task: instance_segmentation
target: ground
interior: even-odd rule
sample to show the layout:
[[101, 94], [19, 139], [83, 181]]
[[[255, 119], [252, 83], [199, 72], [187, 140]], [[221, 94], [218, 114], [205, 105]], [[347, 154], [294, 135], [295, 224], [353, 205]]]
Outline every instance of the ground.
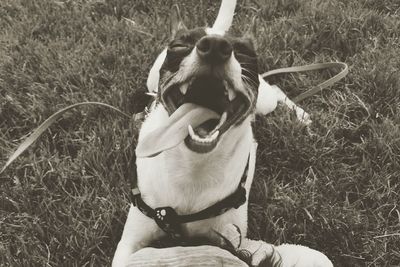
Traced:
[[[233, 27], [235, 32], [243, 33], [254, 15], [258, 16], [257, 50], [260, 58], [260, 72], [283, 67], [329, 61], [343, 61], [350, 65], [350, 74], [342, 81], [321, 93], [299, 104], [311, 114], [313, 122], [309, 130], [296, 121], [295, 116], [282, 107], [270, 115], [257, 118], [255, 130], [259, 144], [257, 170], [250, 200], [249, 222], [250, 236], [276, 244], [291, 243], [306, 245], [324, 252], [338, 266], [400, 266], [400, 260], [400, 78], [400, 2], [396, 0], [377, 1], [373, 0], [240, 0]], [[54, 112], [68, 105], [83, 101], [100, 101], [111, 104], [131, 114], [142, 109], [149, 99], [144, 95], [146, 76], [156, 56], [168, 42], [169, 12], [174, 1], [139, 0], [69, 1], [1, 0], [0, 5], [0, 166], [4, 163], [23, 138]], [[53, 126], [0, 177], [0, 266], [96, 266], [109, 265], [121, 234], [128, 207], [129, 180], [133, 172], [132, 164], [138, 126], [110, 111], [92, 107], [70, 112]], [[206, 0], [196, 1], [178, 1], [186, 23], [190, 27], [213, 23], [219, 1]], [[270, 80], [293, 97], [333, 74], [324, 72], [279, 76]]]

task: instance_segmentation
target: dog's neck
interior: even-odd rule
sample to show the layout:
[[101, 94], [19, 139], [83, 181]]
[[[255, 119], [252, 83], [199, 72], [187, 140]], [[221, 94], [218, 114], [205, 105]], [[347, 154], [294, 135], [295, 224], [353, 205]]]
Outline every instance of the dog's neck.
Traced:
[[[170, 206], [176, 209], [178, 213], [186, 214], [196, 212], [225, 197], [236, 189], [244, 170], [253, 140], [251, 125], [251, 119], [250, 117], [238, 126], [231, 129], [223, 136], [218, 145], [213, 151], [203, 154], [196, 153], [188, 149], [184, 143], [181, 144], [174, 148], [164, 152], [153, 158], [137, 159], [138, 174], [139, 172], [138, 183], [139, 187], [145, 200], [151, 207]], [[162, 105], [158, 105], [143, 124], [139, 137], [139, 141], [150, 132], [167, 119], [168, 115]]]

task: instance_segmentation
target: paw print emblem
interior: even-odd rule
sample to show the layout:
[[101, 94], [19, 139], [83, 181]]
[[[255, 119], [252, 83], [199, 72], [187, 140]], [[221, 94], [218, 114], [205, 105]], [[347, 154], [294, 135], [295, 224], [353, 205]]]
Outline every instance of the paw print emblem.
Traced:
[[169, 207], [161, 207], [156, 209], [155, 208], [154, 219], [156, 223], [162, 230], [168, 234], [173, 238], [177, 238], [181, 237], [182, 233], [181, 232], [181, 224], [179, 216], [173, 208]]
[[164, 216], [165, 217], [167, 213], [165, 209], [161, 209], [156, 211], [156, 215], [159, 220], [164, 220]]

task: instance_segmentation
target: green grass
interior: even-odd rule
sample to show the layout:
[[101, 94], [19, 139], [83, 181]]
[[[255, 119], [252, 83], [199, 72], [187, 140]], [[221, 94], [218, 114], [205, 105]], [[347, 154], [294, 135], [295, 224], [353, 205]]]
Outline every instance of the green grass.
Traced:
[[[250, 201], [250, 236], [278, 244], [286, 242], [306, 245], [325, 252], [337, 266], [400, 266], [400, 4], [398, 0], [264, 0], [240, 1], [233, 29], [242, 33], [257, 9], [259, 18], [257, 42], [261, 71], [316, 62], [342, 60], [350, 65], [350, 73], [346, 79], [320, 94], [302, 102], [301, 106], [313, 115], [310, 135], [285, 108], [278, 108], [273, 114], [257, 118], [255, 131], [259, 144], [257, 169]], [[0, 164], [4, 164], [10, 154], [27, 134], [46, 118], [61, 108], [80, 101], [101, 101], [117, 106], [129, 114], [141, 110], [149, 99], [144, 94], [146, 77], [153, 61], [168, 40], [168, 17], [173, 1], [140, 0], [70, 1], [42, 0], [0, 0]], [[137, 126], [109, 112], [94, 107], [71, 112], [54, 126], [4, 173], [0, 175], [0, 266], [96, 266], [109, 265], [127, 214], [129, 182], [131, 176]], [[212, 23], [219, 1], [204, 0], [200, 1], [178, 1], [187, 23], [190, 27]], [[292, 97], [327, 77], [326, 72], [276, 77], [272, 81], [280, 86]], [[133, 20], [136, 24], [125, 21], [123, 17]]]

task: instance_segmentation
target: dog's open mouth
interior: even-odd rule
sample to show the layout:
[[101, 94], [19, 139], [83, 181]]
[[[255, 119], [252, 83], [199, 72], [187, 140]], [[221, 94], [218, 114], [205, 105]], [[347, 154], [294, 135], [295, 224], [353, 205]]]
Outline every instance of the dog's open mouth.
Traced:
[[162, 99], [170, 115], [174, 114], [180, 107], [189, 103], [194, 104], [193, 108], [199, 107], [211, 110], [217, 114], [211, 118], [204, 118], [204, 121], [197, 122], [197, 126], [193, 125], [189, 118], [187, 121], [187, 135], [184, 140], [189, 149], [199, 153], [205, 153], [210, 151], [215, 148], [221, 136], [233, 125], [241, 121], [246, 114], [250, 107], [250, 100], [242, 93], [235, 89], [233, 85], [228, 81], [217, 77], [213, 75], [201, 75], [193, 78], [181, 84], [174, 84], [166, 87], [162, 95]]

